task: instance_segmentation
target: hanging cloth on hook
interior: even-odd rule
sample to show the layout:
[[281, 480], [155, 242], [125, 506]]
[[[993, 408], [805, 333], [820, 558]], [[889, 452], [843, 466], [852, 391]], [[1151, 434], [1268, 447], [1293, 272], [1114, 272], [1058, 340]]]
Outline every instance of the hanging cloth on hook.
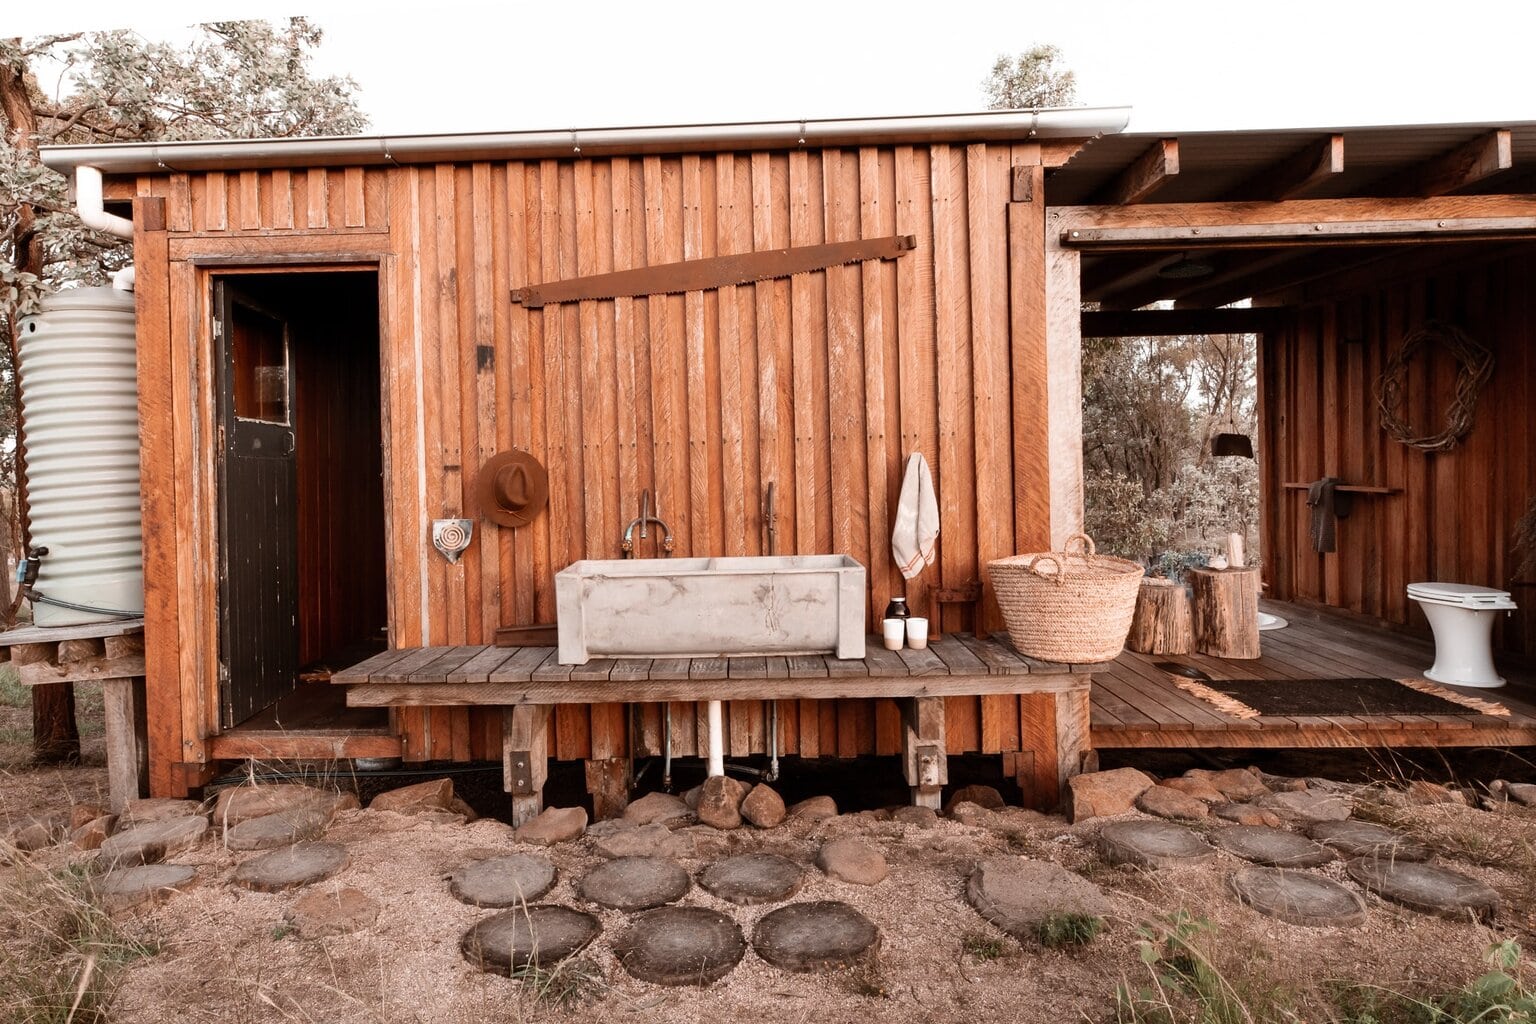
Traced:
[[891, 543], [893, 556], [904, 578], [912, 579], [935, 560], [935, 547], [940, 528], [936, 493], [927, 461], [921, 452], [914, 452], [909, 456], [897, 508]]

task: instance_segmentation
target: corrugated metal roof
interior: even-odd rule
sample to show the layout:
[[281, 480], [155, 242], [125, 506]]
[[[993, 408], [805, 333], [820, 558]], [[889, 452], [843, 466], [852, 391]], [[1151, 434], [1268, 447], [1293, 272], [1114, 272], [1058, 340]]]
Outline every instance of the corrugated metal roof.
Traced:
[[1467, 189], [1469, 193], [1526, 192], [1536, 183], [1536, 121], [1176, 133], [1129, 133], [1104, 136], [1092, 141], [1047, 179], [1047, 201], [1053, 205], [1080, 205], [1103, 201], [1104, 190], [1158, 139], [1178, 138], [1180, 172], [1145, 200], [1151, 203], [1201, 202], [1231, 198], [1247, 182], [1305, 149], [1317, 147], [1332, 134], [1344, 135], [1344, 170], [1306, 192], [1309, 199], [1379, 194], [1394, 179], [1493, 130], [1512, 130], [1513, 166]]

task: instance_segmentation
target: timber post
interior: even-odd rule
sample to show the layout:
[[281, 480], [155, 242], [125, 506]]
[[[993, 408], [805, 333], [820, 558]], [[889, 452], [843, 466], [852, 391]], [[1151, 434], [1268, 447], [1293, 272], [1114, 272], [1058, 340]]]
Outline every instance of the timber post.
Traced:
[[503, 709], [503, 736], [504, 788], [511, 796], [511, 822], [515, 828], [536, 817], [543, 809], [542, 793], [548, 770], [548, 727], [551, 705], [520, 705]]
[[586, 789], [593, 801], [593, 821], [608, 820], [622, 815], [629, 802], [629, 796], [633, 781], [633, 767], [631, 759], [624, 757], [619, 758], [587, 759], [584, 764]]
[[903, 770], [905, 778], [911, 788], [912, 804], [938, 810], [942, 805], [942, 788], [947, 782], [947, 753], [945, 735], [945, 703], [942, 697], [913, 697], [903, 702]]

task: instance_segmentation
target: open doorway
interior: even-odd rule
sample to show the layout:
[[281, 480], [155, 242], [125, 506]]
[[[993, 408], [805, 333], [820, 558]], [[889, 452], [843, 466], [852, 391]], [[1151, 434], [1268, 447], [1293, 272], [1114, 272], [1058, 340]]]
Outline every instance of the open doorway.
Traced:
[[346, 713], [325, 682], [330, 671], [385, 647], [387, 619], [382, 468], [378, 278], [376, 270], [319, 270], [230, 273], [214, 278], [214, 314], [219, 500], [219, 716], [222, 729], [336, 727]]

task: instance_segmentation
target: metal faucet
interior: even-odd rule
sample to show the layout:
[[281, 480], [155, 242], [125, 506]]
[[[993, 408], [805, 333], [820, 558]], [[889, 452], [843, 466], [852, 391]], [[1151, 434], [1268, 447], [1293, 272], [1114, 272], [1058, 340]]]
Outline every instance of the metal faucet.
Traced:
[[647, 523], [654, 523], [664, 531], [662, 543], [663, 557], [670, 557], [674, 549], [674, 539], [671, 529], [653, 513], [653, 501], [651, 491], [647, 488], [642, 491], [639, 517], [629, 522], [624, 532], [621, 547], [624, 558], [634, 558], [634, 532], [636, 525], [640, 527], [639, 539], [647, 539]]

